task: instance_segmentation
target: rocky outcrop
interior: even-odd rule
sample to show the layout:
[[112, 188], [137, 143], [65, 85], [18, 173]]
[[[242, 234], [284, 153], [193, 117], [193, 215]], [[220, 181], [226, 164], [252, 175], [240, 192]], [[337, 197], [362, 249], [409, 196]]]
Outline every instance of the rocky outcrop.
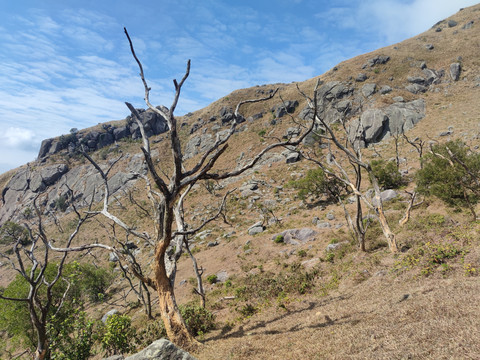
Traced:
[[187, 352], [177, 347], [172, 343], [166, 339], [159, 339], [154, 342], [144, 349], [138, 353], [127, 357], [126, 358], [121, 355], [116, 355], [103, 360], [196, 360], [196, 358], [191, 355]]
[[[116, 127], [105, 123], [100, 130], [88, 130], [80, 132], [74, 131], [68, 135], [63, 135], [59, 137], [43, 140], [38, 155], [38, 159], [44, 159], [63, 150], [68, 150], [69, 153], [74, 153], [80, 146], [88, 151], [92, 151], [97, 150], [112, 144], [115, 142], [128, 137], [136, 139], [141, 137], [139, 126], [133, 118], [130, 116], [126, 118], [126, 125]], [[152, 110], [136, 109], [139, 113], [141, 121], [145, 129], [146, 134], [148, 137], [166, 132], [168, 129], [167, 120]], [[168, 109], [162, 108], [164, 112], [168, 113]]]
[[399, 102], [382, 109], [370, 109], [363, 112], [359, 118], [352, 120], [348, 128], [348, 139], [357, 146], [364, 147], [380, 141], [387, 136], [394, 134], [399, 134], [403, 131], [409, 130], [416, 124], [425, 117], [425, 102], [422, 98], [407, 103]]
[[[94, 197], [94, 201], [100, 201], [104, 194], [104, 185], [103, 180], [94, 167], [90, 164], [78, 166], [71, 169], [65, 164], [58, 164], [41, 167], [22, 169], [15, 174], [3, 189], [2, 196], [3, 205], [0, 209], [0, 225], [7, 221], [18, 221], [23, 219], [23, 212], [28, 208], [32, 208], [33, 199], [39, 195], [37, 203], [46, 213], [52, 210], [56, 210], [59, 198], [69, 204], [74, 202], [79, 209]], [[108, 180], [109, 190], [112, 195], [130, 187], [137, 179], [136, 173], [146, 174], [146, 170], [142, 154], [127, 157], [124, 171], [119, 171], [113, 174]], [[101, 168], [106, 165], [100, 164]]]

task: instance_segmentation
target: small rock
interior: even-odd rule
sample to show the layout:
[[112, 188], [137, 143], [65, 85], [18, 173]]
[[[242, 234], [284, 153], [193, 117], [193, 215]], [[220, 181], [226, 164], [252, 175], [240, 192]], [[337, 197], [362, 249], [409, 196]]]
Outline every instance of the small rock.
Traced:
[[427, 50], [433, 50], [434, 49], [434, 45], [432, 44], [426, 44], [425, 47]]
[[458, 23], [457, 22], [453, 20], [449, 20], [447, 23], [448, 27], [451, 28], [457, 26]]
[[392, 90], [391, 86], [385, 85], [384, 86], [383, 85], [379, 91], [382, 95], [390, 93]]
[[218, 241], [211, 241], [207, 243], [207, 247], [214, 247], [218, 245], [219, 244]]
[[356, 78], [355, 81], [359, 82], [363, 82], [368, 79], [368, 76], [364, 73], [359, 73]]
[[474, 22], [473, 20], [469, 22], [462, 27], [462, 29], [467, 30], [467, 29], [471, 29], [473, 26]]
[[227, 281], [229, 277], [227, 271], [223, 270], [221, 271], [220, 271], [216, 274], [217, 278], [217, 282], [223, 282]]
[[328, 213], [326, 216], [327, 219], [331, 221], [331, 220], [335, 220], [335, 215], [332, 213]]
[[320, 229], [329, 228], [331, 227], [331, 224], [328, 222], [318, 222], [316, 226], [318, 227], [316, 228], [322, 228]]
[[349, 243], [347, 242], [339, 242], [341, 243], [328, 244], [325, 250], [328, 252], [337, 250], [344, 246], [345, 245]]
[[263, 232], [265, 229], [261, 220], [250, 227], [247, 232], [248, 232], [248, 234], [253, 236], [254, 235]]

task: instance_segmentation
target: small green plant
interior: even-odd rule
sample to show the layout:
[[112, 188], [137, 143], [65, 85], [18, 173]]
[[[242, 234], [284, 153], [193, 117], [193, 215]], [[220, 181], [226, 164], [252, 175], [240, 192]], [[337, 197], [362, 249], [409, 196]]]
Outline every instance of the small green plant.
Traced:
[[307, 256], [307, 252], [304, 250], [302, 249], [297, 252], [297, 256], [302, 257], [302, 258]]
[[62, 212], [65, 212], [68, 206], [67, 199], [65, 195], [60, 195], [55, 201], [55, 208], [58, 210]]
[[330, 251], [326, 253], [325, 260], [328, 262], [333, 263], [335, 258], [335, 253], [331, 251]]
[[243, 306], [237, 309], [237, 310], [243, 317], [247, 318], [253, 316], [258, 310], [256, 307], [249, 303], [248, 303]]
[[258, 134], [260, 137], [264, 137], [266, 135], [266, 131], [267, 130], [263, 129], [262, 130], [258, 132]]
[[274, 243], [278, 244], [280, 243], [284, 243], [284, 239], [283, 235], [277, 235], [274, 240]]
[[465, 263], [464, 266], [465, 275], [468, 276], [475, 276], [479, 274], [479, 270], [473, 266], [472, 265], [471, 263]]
[[207, 277], [207, 282], [210, 284], [215, 284], [217, 281], [218, 280], [217, 276], [218, 275], [212, 274]]

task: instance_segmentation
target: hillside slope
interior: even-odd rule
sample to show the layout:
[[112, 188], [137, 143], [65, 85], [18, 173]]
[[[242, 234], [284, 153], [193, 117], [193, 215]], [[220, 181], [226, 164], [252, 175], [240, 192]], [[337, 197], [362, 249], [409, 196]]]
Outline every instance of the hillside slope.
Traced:
[[[343, 62], [324, 74], [301, 83], [264, 85], [235, 91], [204, 108], [179, 118], [183, 155], [190, 167], [231, 123], [231, 113], [238, 102], [267, 95], [278, 88], [280, 95], [266, 102], [245, 105], [240, 109], [244, 118], [217, 168], [230, 169], [245, 163], [257, 152], [273, 141], [296, 132], [296, 119], [309, 120], [305, 99], [299, 91], [311, 96], [318, 81], [326, 119], [347, 139], [369, 146], [362, 151], [365, 160], [400, 158], [400, 171], [407, 184], [396, 190], [396, 199], [385, 203], [387, 217], [399, 243], [400, 254], [389, 253], [378, 223], [373, 223], [367, 233], [367, 252], [360, 252], [351, 238], [342, 206], [312, 198], [301, 199], [288, 181], [304, 178], [314, 164], [283, 148], [270, 153], [257, 165], [234, 180], [214, 182], [196, 186], [186, 201], [186, 219], [193, 226], [217, 206], [226, 190], [237, 188], [227, 204], [227, 223], [212, 223], [190, 242], [197, 259], [203, 268], [203, 279], [215, 274], [219, 281], [207, 285], [207, 307], [217, 315], [218, 329], [201, 337], [205, 345], [193, 353], [200, 359], [334, 359], [357, 358], [421, 359], [476, 358], [480, 352], [476, 335], [480, 330], [479, 270], [480, 260], [479, 224], [471, 221], [468, 209], [450, 208], [435, 198], [424, 198], [423, 203], [412, 210], [412, 219], [403, 227], [398, 224], [410, 201], [407, 192], [415, 188], [414, 174], [420, 167], [418, 153], [402, 138], [394, 139], [403, 130], [410, 139], [438, 142], [459, 139], [476, 152], [480, 144], [480, 59], [480, 5], [475, 5], [436, 24], [424, 33], [407, 40]], [[91, 197], [98, 203], [103, 197], [102, 182], [95, 169], [78, 154], [78, 144], [90, 144], [90, 154], [105, 169], [117, 160], [109, 176], [116, 214], [141, 231], [152, 231], [150, 219], [129, 200], [130, 193], [138, 204], [146, 204], [145, 183], [131, 172], [147, 174], [140, 148], [130, 118], [81, 131], [73, 137], [53, 139], [35, 162], [0, 176], [3, 203], [0, 208], [0, 223], [27, 221], [37, 195], [51, 235], [61, 243], [65, 234], [56, 229], [50, 216], [53, 212], [65, 228], [74, 219], [71, 211], [62, 212], [58, 205], [63, 201], [82, 207]], [[119, 305], [125, 300], [131, 304], [137, 300], [132, 294], [122, 298], [127, 283], [120, 275], [119, 268], [106, 252], [94, 251], [95, 263], [111, 267], [117, 276], [109, 292], [110, 302], [90, 306], [89, 313], [97, 319], [114, 306], [129, 314], [139, 328], [146, 322], [142, 307]], [[199, 300], [192, 291], [195, 281], [190, 258], [182, 257], [179, 261], [176, 288], [177, 301], [183, 304]], [[168, 175], [171, 166], [166, 128], [150, 133], [157, 164]], [[111, 242], [105, 219], [88, 223], [77, 241]], [[283, 231], [301, 228], [315, 232], [308, 240], [281, 244], [271, 240]], [[153, 254], [151, 246], [136, 241], [140, 261], [148, 265]], [[16, 274], [3, 262], [0, 268], [0, 286], [6, 286]], [[344, 134], [341, 126], [344, 119], [364, 125], [361, 132]], [[262, 227], [256, 233], [249, 231], [260, 219]], [[87, 256], [71, 256], [82, 261], [93, 261]], [[325, 251], [331, 244], [341, 244], [333, 251]], [[320, 156], [326, 147], [313, 147]], [[114, 137], [127, 127], [126, 136]], [[351, 211], [355, 206], [353, 201], [347, 206]], [[362, 190], [368, 191], [365, 180]]]

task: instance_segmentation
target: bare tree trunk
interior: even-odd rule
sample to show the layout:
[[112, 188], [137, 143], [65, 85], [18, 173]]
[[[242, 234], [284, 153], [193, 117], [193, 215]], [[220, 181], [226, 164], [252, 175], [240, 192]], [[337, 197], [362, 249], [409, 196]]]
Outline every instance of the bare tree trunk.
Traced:
[[[190, 348], [198, 344], [198, 342], [189, 332], [177, 306], [174, 294], [174, 290], [167, 275], [163, 258], [162, 261], [156, 261], [154, 270], [161, 317], [164, 323], [168, 338], [177, 345], [183, 348]], [[162, 255], [160, 248], [162, 247], [157, 247], [156, 256], [164, 257], [164, 252]]]
[[381, 193], [379, 185], [377, 180], [370, 167], [368, 167], [367, 170], [369, 172], [371, 183], [374, 189], [375, 193], [375, 199], [376, 203], [375, 210], [377, 211], [377, 215], [384, 235], [387, 241], [390, 251], [393, 253], [397, 252], [398, 250], [396, 242], [395, 235], [391, 230], [388, 223], [383, 210], [383, 202], [381, 198]]

